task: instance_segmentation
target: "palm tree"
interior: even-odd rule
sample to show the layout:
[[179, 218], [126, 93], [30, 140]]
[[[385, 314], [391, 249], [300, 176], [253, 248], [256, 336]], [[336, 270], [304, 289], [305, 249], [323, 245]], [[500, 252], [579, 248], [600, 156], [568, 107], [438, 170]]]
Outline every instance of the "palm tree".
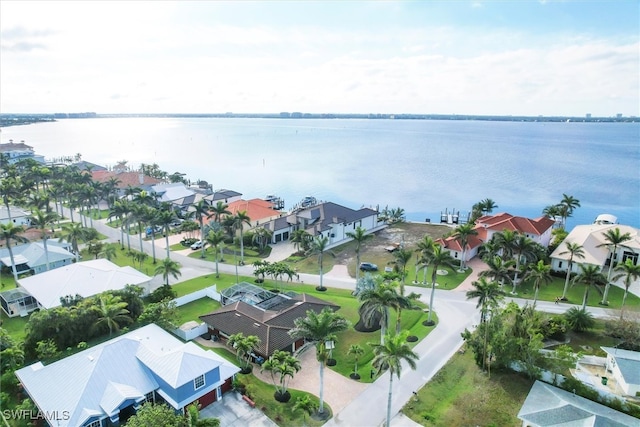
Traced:
[[58, 215], [54, 212], [49, 211], [49, 212], [44, 211], [37, 209], [33, 211], [30, 218], [31, 226], [40, 230], [41, 238], [43, 239], [43, 243], [45, 254], [46, 262], [46, 266], [47, 272], [50, 268], [49, 254], [47, 244], [48, 236], [46, 232], [46, 229], [54, 224], [58, 217]]
[[566, 224], [566, 219], [571, 216], [576, 207], [580, 207], [580, 203], [578, 199], [574, 198], [574, 197], [563, 193], [563, 197], [559, 205], [558, 204], [561, 218], [562, 216], [562, 220], [563, 228]]
[[162, 227], [162, 230], [165, 237], [166, 251], [166, 258], [170, 260], [170, 247], [169, 242], [170, 228], [172, 224], [176, 218], [174, 211], [167, 209], [161, 207], [161, 208], [157, 214], [156, 219], [157, 224]]
[[346, 236], [354, 240], [356, 243], [355, 251], [356, 255], [356, 283], [359, 278], [360, 252], [362, 245], [365, 241], [370, 239], [374, 237], [373, 234], [367, 234], [365, 229], [359, 226], [352, 232], [347, 232]]
[[[113, 203], [108, 216], [109, 220], [115, 217], [120, 221], [120, 226], [121, 238], [120, 240], [121, 244], [121, 248], [124, 248], [124, 235], [125, 219], [131, 211], [128, 201], [124, 200], [118, 200]], [[129, 239], [129, 236], [126, 237]], [[129, 249], [130, 251], [130, 244]]]
[[257, 245], [259, 249], [261, 254], [263, 253], [268, 245], [271, 241], [273, 235], [272, 231], [268, 229], [263, 227], [258, 227], [260, 228], [255, 229], [252, 239], [252, 243]]
[[617, 256], [617, 251], [619, 247], [628, 249], [628, 246], [624, 245], [624, 242], [630, 241], [632, 238], [629, 232], [622, 234], [619, 228], [617, 227], [614, 229], [610, 229], [603, 233], [602, 234], [606, 242], [597, 246], [598, 247], [606, 246], [610, 253], [609, 262], [609, 267], [607, 277], [607, 281], [603, 295], [603, 298], [600, 304], [603, 305], [609, 305], [607, 300], [610, 284], [612, 270], [615, 268], [614, 263]]
[[485, 258], [484, 260], [489, 268], [479, 273], [479, 277], [486, 277], [491, 279], [499, 283], [502, 290], [505, 281], [511, 281], [511, 267], [513, 267], [515, 263], [513, 260], [509, 260], [505, 261], [499, 255], [495, 255], [491, 258]]
[[513, 281], [513, 285], [512, 294], [515, 294], [516, 288], [518, 284], [518, 276], [520, 269], [520, 265], [524, 257], [525, 262], [532, 260], [536, 258], [536, 245], [534, 241], [525, 235], [520, 233], [517, 233], [515, 241], [513, 242], [512, 249], [513, 254], [516, 263], [515, 268], [515, 273]]
[[623, 320], [624, 307], [630, 286], [631, 286], [632, 282], [640, 278], [640, 265], [635, 265], [630, 257], [623, 263], [616, 266], [614, 270], [619, 273], [615, 275], [612, 279], [614, 281], [624, 278], [625, 291], [623, 297], [621, 308], [621, 312], [620, 319]]
[[460, 272], [463, 272], [466, 268], [466, 252], [469, 245], [469, 238], [478, 234], [478, 232], [474, 229], [472, 224], [468, 223], [467, 224], [459, 225], [455, 230], [452, 236], [457, 241], [461, 244], [462, 251], [460, 263]]
[[585, 310], [587, 303], [588, 299], [589, 291], [592, 286], [597, 288], [597, 286], [607, 283], [606, 277], [602, 274], [600, 270], [597, 266], [589, 264], [580, 264], [580, 273], [573, 279], [573, 283], [583, 283], [585, 286], [585, 291], [582, 305], [582, 309]]
[[208, 217], [209, 220], [212, 216], [215, 222], [221, 223], [221, 218], [228, 215], [231, 215], [231, 213], [228, 209], [229, 205], [221, 201], [218, 201], [215, 206], [210, 206], [210, 214]]
[[222, 230], [213, 231], [215, 230], [209, 230], [209, 231], [205, 238], [204, 242], [209, 245], [214, 249], [214, 253], [216, 269], [216, 278], [220, 277], [219, 274], [219, 265], [218, 248], [220, 248], [220, 254], [222, 251], [221, 244], [223, 243], [225, 238], [224, 233]]
[[16, 267], [13, 252], [11, 248], [11, 241], [23, 243], [29, 241], [18, 234], [24, 231], [23, 227], [14, 225], [12, 221], [8, 223], [0, 223], [0, 228], [1, 238], [4, 240], [10, 255], [11, 265], [12, 271], [16, 285], [18, 280]]
[[103, 324], [107, 325], [109, 329], [109, 336], [111, 336], [113, 331], [118, 331], [120, 328], [120, 323], [130, 323], [132, 320], [127, 309], [127, 303], [122, 301], [120, 296], [115, 296], [107, 293], [99, 296], [96, 310], [98, 314], [98, 318], [94, 326], [98, 327]]
[[257, 336], [253, 335], [246, 336], [241, 332], [229, 336], [228, 345], [235, 349], [237, 358], [242, 366], [242, 372], [246, 374], [251, 372], [250, 361], [252, 351], [260, 344], [260, 340]]
[[371, 328], [377, 320], [381, 331], [380, 342], [382, 343], [387, 330], [390, 317], [389, 308], [396, 310], [398, 317], [400, 317], [399, 309], [404, 308], [408, 309], [412, 307], [410, 299], [398, 293], [396, 286], [386, 283], [379, 283], [372, 289], [366, 289], [359, 293], [358, 298], [361, 303], [359, 310], [360, 317], [363, 323], [366, 328]]
[[566, 295], [569, 285], [569, 281], [572, 269], [573, 263], [574, 258], [584, 259], [585, 255], [584, 248], [580, 244], [572, 242], [566, 242], [566, 250], [559, 253], [561, 255], [569, 254], [565, 283], [561, 300], [565, 301], [567, 300]]
[[320, 382], [319, 401], [319, 414], [324, 415], [324, 366], [329, 357], [329, 350], [327, 347], [327, 341], [335, 340], [337, 333], [347, 330], [351, 324], [341, 315], [332, 311], [330, 308], [326, 307], [319, 313], [309, 309], [306, 313], [306, 317], [302, 318], [298, 318], [294, 320], [295, 327], [289, 331], [289, 335], [295, 339], [303, 339], [316, 342], [316, 356], [319, 363], [319, 378]]
[[391, 408], [393, 388], [393, 381], [394, 373], [400, 380], [400, 375], [402, 368], [402, 361], [406, 362], [412, 370], [416, 369], [416, 362], [419, 358], [418, 354], [414, 352], [406, 341], [408, 333], [406, 331], [396, 335], [386, 334], [383, 344], [372, 344], [374, 355], [372, 362], [372, 366], [376, 369], [378, 373], [385, 369], [389, 369], [390, 377], [387, 405], [386, 427], [390, 427], [391, 413]]
[[429, 235], [425, 235], [416, 245], [417, 258], [416, 265], [416, 282], [418, 281], [417, 276], [418, 270], [422, 269], [424, 274], [423, 280], [423, 284], [427, 283], [426, 279], [429, 261], [432, 254], [435, 242]]
[[428, 326], [432, 326], [434, 322], [432, 318], [434, 303], [435, 288], [437, 276], [437, 271], [439, 266], [446, 266], [451, 268], [455, 268], [455, 260], [453, 259], [448, 251], [444, 250], [443, 246], [439, 244], [434, 244], [432, 252], [427, 259], [432, 266], [431, 289], [428, 318], [426, 324]]
[[290, 395], [288, 392], [288, 379], [291, 379], [301, 368], [301, 363], [297, 358], [287, 351], [277, 350], [266, 360], [261, 367], [261, 372], [266, 371], [270, 373], [272, 381], [276, 389], [276, 392], [274, 396], [279, 402], [288, 402]]
[[296, 413], [295, 412], [299, 410], [303, 410], [303, 426], [306, 421], [306, 414], [310, 415], [317, 410], [317, 404], [310, 399], [309, 395], [305, 395], [297, 397], [295, 402], [292, 408], [292, 412]]
[[116, 247], [112, 244], [107, 244], [100, 253], [99, 256], [106, 259], [110, 261], [116, 257], [117, 253]]
[[322, 291], [326, 290], [323, 285], [323, 258], [324, 254], [327, 249], [329, 238], [325, 236], [319, 235], [314, 238], [311, 242], [310, 247], [308, 251], [308, 255], [317, 255], [318, 257], [320, 284], [317, 290]]
[[467, 299], [479, 298], [476, 307], [481, 309], [481, 322], [484, 323], [487, 319], [487, 315], [491, 307], [496, 307], [505, 294], [500, 288], [498, 282], [494, 281], [488, 281], [485, 277], [481, 277], [476, 281], [472, 282], [472, 285], [475, 289], [466, 292]]
[[480, 202], [480, 204], [482, 213], [485, 214], [492, 213], [494, 209], [498, 208], [498, 205], [492, 199], [488, 198], [484, 199]]
[[394, 260], [389, 263], [394, 265], [397, 272], [401, 273], [401, 279], [400, 294], [404, 296], [404, 289], [406, 274], [406, 269], [407, 265], [412, 257], [412, 253], [409, 249], [399, 248], [393, 252]]
[[80, 223], [71, 222], [62, 225], [61, 238], [64, 241], [71, 243], [74, 252], [76, 256], [76, 261], [79, 261], [79, 257], [80, 253], [79, 249], [78, 242], [84, 240], [87, 235], [87, 229]]
[[474, 287], [474, 290], [467, 291], [466, 295], [467, 299], [479, 298], [476, 307], [481, 309], [481, 322], [484, 326], [483, 362], [483, 370], [486, 362], [487, 340], [489, 326], [487, 323], [487, 319], [489, 311], [492, 307], [497, 307], [500, 301], [503, 299], [504, 293], [499, 285], [496, 281], [489, 281], [484, 277], [480, 277], [478, 281], [471, 282]]
[[178, 262], [174, 261], [169, 258], [165, 258], [156, 266], [155, 271], [155, 275], [162, 275], [165, 285], [169, 286], [169, 276], [172, 276], [176, 281], [181, 274], [180, 269], [180, 265]]
[[251, 220], [246, 211], [238, 211], [233, 218], [234, 222], [234, 229], [239, 230], [240, 248], [240, 265], [244, 265], [244, 263], [243, 228], [244, 224], [251, 226]]
[[352, 376], [352, 378], [357, 379], [361, 378], [360, 377], [358, 373], [358, 360], [361, 355], [364, 354], [364, 349], [358, 344], [352, 344], [349, 348], [347, 354], [350, 355], [354, 355], [355, 362], [354, 369]]
[[539, 260], [537, 264], [527, 271], [523, 279], [524, 280], [532, 280], [535, 291], [534, 296], [533, 304], [535, 305], [537, 301], [538, 294], [540, 287], [543, 283], [548, 285], [553, 280], [550, 273], [551, 267], [550, 265], [545, 265], [543, 260]]
[[313, 239], [313, 236], [303, 229], [299, 229], [292, 232], [290, 240], [294, 244], [294, 248], [298, 251], [306, 251], [310, 241]]
[[[202, 199], [196, 203], [190, 205], [194, 214], [195, 218], [198, 222], [200, 226], [200, 239], [203, 243], [205, 240], [204, 229], [204, 222], [205, 216], [209, 215], [210, 207], [206, 200]], [[201, 258], [205, 258], [205, 245], [203, 244], [201, 250]]]
[[492, 240], [495, 239], [496, 244], [500, 249], [502, 258], [505, 260], [511, 259], [513, 256], [513, 248], [518, 235], [518, 233], [512, 230], [506, 229], [504, 231], [498, 232], [493, 235]]

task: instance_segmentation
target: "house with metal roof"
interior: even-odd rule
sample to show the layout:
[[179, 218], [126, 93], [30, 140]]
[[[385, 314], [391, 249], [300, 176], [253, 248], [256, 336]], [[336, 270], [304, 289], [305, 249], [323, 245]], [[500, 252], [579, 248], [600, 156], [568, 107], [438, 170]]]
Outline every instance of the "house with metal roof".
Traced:
[[330, 202], [325, 202], [291, 212], [289, 215], [274, 219], [262, 225], [272, 232], [272, 243], [289, 240], [293, 232], [300, 229], [307, 231], [312, 236], [323, 236], [329, 239], [328, 249], [352, 240], [345, 233], [352, 232], [360, 226], [368, 233], [375, 232], [387, 226], [382, 222], [378, 221], [378, 211], [368, 208], [363, 208], [356, 210]]
[[623, 263], [629, 258], [638, 266], [640, 251], [640, 230], [630, 226], [609, 223], [601, 221], [586, 225], [579, 225], [573, 228], [564, 240], [553, 252], [550, 256], [553, 270], [566, 272], [568, 267], [569, 253], [567, 253], [567, 243], [576, 243], [583, 247], [584, 258], [573, 258], [572, 272], [579, 273], [579, 264], [588, 264], [597, 266], [603, 269], [608, 268], [610, 260], [610, 255], [605, 238], [605, 232], [619, 228], [621, 234], [629, 233], [632, 239], [619, 246], [614, 257], [614, 264]]
[[93, 296], [107, 291], [124, 289], [128, 285], [142, 286], [144, 294], [150, 293], [150, 282], [152, 278], [128, 266], [121, 267], [105, 259], [97, 259], [71, 264], [36, 275], [19, 279], [17, 283], [19, 287], [38, 301], [38, 308], [49, 309], [61, 305], [60, 298], [69, 295], [73, 296], [77, 294], [85, 298]]
[[551, 385], [540, 381], [536, 381], [530, 391], [517, 416], [522, 422], [522, 427], [550, 427], [554, 426], [571, 427], [594, 427], [598, 426], [621, 427], [626, 426], [631, 427], [639, 426], [636, 418]]
[[[29, 272], [33, 274], [39, 274], [43, 272], [71, 264], [76, 257], [70, 250], [70, 244], [54, 239], [47, 240], [47, 252], [45, 250], [43, 241], [33, 242], [11, 247], [18, 274]], [[2, 248], [0, 251], [0, 263], [6, 267], [11, 268], [11, 262], [8, 248]]]
[[56, 414], [55, 419], [47, 420], [50, 426], [101, 427], [122, 425], [146, 402], [165, 402], [179, 412], [183, 412], [187, 406], [196, 401], [203, 407], [222, 398], [223, 393], [230, 390], [233, 377], [240, 369], [213, 352], [204, 350], [191, 342], [185, 343], [153, 323], [48, 365], [38, 362], [19, 370], [15, 373], [28, 395], [43, 414]]
[[199, 317], [208, 326], [210, 334], [224, 343], [233, 334], [242, 333], [246, 336], [255, 335], [260, 339], [260, 344], [255, 351], [256, 356], [266, 359], [278, 350], [284, 350], [292, 353], [304, 344], [304, 340], [295, 340], [289, 336], [288, 332], [295, 327], [294, 321], [298, 318], [305, 317], [308, 310], [312, 310], [318, 313], [325, 307], [329, 307], [336, 312], [340, 307], [334, 304], [306, 294], [292, 294], [274, 293], [248, 283], [241, 283], [225, 290], [221, 294], [221, 303], [226, 305], [211, 313]]
[[13, 206], [9, 206], [9, 211], [6, 206], [2, 205], [0, 208], [0, 223], [4, 224], [8, 224], [10, 222], [17, 226], [21, 225], [27, 227], [30, 225], [30, 213], [22, 209]]
[[606, 364], [606, 370], [612, 374], [625, 395], [637, 397], [640, 396], [640, 352], [608, 347], [600, 347], [607, 353]]

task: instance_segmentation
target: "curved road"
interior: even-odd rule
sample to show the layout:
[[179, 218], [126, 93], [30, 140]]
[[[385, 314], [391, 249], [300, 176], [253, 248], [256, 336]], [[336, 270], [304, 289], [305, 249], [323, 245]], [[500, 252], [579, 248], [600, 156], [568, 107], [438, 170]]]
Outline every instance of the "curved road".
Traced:
[[[471, 275], [455, 290], [436, 290], [434, 304], [439, 320], [438, 326], [413, 349], [420, 355], [415, 372], [403, 364], [400, 380], [394, 378], [392, 405], [392, 413], [394, 417], [391, 424], [395, 427], [414, 427], [419, 425], [399, 413], [404, 404], [413, 396], [413, 392], [418, 390], [431, 379], [462, 345], [461, 333], [466, 329], [472, 329], [479, 321], [479, 312], [475, 307], [475, 301], [466, 300], [465, 291], [477, 275]], [[366, 427], [382, 425], [386, 419], [386, 404], [388, 396], [389, 372], [380, 377], [325, 424], [325, 426]], [[215, 273], [215, 263], [172, 252], [170, 257], [182, 265], [180, 281]], [[354, 289], [356, 280], [324, 275], [323, 284], [328, 287], [347, 289]], [[113, 242], [120, 241], [120, 231], [94, 219], [93, 227]], [[542, 311], [553, 313], [561, 313], [574, 306], [567, 304], [557, 304], [539, 301], [536, 306]], [[590, 312], [597, 318], [615, 317], [615, 311], [590, 306]], [[408, 292], [420, 293], [422, 302], [428, 303], [431, 289], [407, 286]], [[319, 275], [300, 274], [300, 282], [319, 285]], [[229, 274], [236, 274], [236, 265], [219, 263], [219, 272]], [[238, 275], [253, 276], [253, 266], [239, 266]], [[140, 241], [138, 236], [130, 236], [132, 249], [140, 250]], [[143, 241], [142, 250], [151, 256], [152, 250], [152, 243]], [[166, 249], [156, 246], [156, 257], [163, 258]], [[161, 278], [155, 276], [151, 286], [158, 286], [162, 284]], [[506, 298], [523, 305], [530, 301], [514, 298]], [[178, 281], [171, 279], [172, 284]]]

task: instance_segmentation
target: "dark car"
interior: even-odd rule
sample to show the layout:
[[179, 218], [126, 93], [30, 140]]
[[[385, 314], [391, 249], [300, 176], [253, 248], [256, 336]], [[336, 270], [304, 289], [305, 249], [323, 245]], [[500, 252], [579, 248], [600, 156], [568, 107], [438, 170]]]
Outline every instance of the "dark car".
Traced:
[[362, 262], [359, 267], [361, 271], [376, 271], [378, 270], [378, 266], [375, 264], [367, 262]]

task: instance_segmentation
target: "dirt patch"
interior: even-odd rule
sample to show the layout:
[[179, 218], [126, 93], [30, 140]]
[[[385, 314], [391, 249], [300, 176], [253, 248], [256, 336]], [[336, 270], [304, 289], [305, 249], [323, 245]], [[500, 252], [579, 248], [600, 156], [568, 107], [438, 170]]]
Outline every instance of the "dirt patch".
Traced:
[[[397, 245], [403, 245], [410, 250], [414, 249], [419, 241], [423, 239], [426, 234], [435, 239], [440, 238], [451, 232], [452, 228], [446, 225], [405, 222], [391, 225], [375, 233], [373, 238], [364, 242], [361, 249], [361, 258], [364, 260], [367, 256], [377, 258], [389, 253], [387, 248]], [[336, 264], [347, 264], [355, 259], [354, 251], [352, 247], [353, 241], [347, 249], [336, 253]]]

